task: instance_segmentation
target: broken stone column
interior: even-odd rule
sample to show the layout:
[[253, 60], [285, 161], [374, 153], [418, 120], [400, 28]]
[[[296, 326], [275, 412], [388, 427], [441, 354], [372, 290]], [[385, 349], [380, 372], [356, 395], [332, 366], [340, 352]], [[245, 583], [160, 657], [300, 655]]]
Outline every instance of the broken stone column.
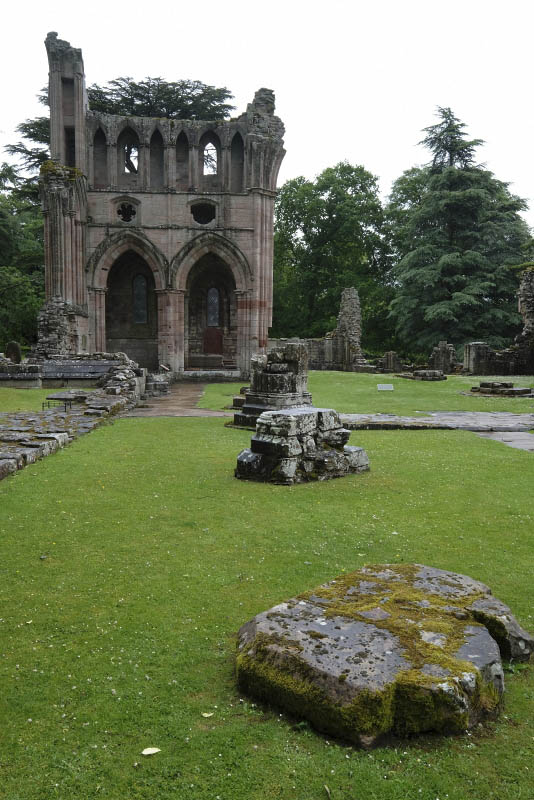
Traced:
[[359, 364], [366, 363], [361, 348], [361, 312], [358, 291], [353, 287], [343, 289], [341, 297], [337, 326], [333, 336], [335, 346], [338, 350], [338, 359], [342, 370], [350, 370]]
[[234, 424], [243, 427], [255, 428], [257, 418], [265, 411], [311, 405], [313, 399], [307, 389], [307, 374], [308, 354], [305, 345], [297, 343], [288, 343], [282, 346], [271, 349], [266, 354], [253, 356], [251, 360], [251, 385], [245, 396], [245, 402], [234, 416]]
[[430, 368], [434, 370], [439, 370], [446, 374], [451, 374], [455, 372], [457, 364], [456, 351], [454, 345], [450, 344], [445, 341], [441, 341], [433, 349], [429, 361]]
[[388, 373], [391, 372], [399, 372], [403, 370], [403, 365], [398, 355], [395, 351], [386, 351], [382, 359], [383, 371]]
[[265, 412], [258, 418], [255, 435], [251, 439], [251, 447], [239, 453], [235, 474], [237, 478], [290, 485], [296, 483], [319, 480], [324, 480], [369, 470], [369, 461], [366, 453], [361, 447], [347, 446], [350, 431], [342, 427], [338, 413], [332, 409], [320, 409], [312, 407], [302, 407]]
[[487, 343], [478, 341], [464, 344], [464, 359], [463, 368], [464, 372], [468, 372], [474, 374], [489, 374], [493, 351]]

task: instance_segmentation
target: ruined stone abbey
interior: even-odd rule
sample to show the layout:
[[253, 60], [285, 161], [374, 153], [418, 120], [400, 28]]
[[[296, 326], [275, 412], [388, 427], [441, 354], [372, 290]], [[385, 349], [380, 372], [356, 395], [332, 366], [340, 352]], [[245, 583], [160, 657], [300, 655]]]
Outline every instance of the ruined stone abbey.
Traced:
[[51, 125], [51, 160], [42, 169], [41, 188], [45, 226], [46, 303], [40, 315], [37, 354], [46, 357], [105, 351], [121, 351], [149, 370], [163, 364], [176, 374], [188, 369], [227, 368], [247, 374], [251, 356], [266, 347], [272, 311], [273, 214], [277, 175], [284, 155], [282, 121], [274, 115], [274, 94], [261, 88], [243, 114], [234, 119], [216, 122], [116, 116], [92, 112], [88, 107], [81, 51], [49, 32], [46, 41], [49, 64], [49, 90]]

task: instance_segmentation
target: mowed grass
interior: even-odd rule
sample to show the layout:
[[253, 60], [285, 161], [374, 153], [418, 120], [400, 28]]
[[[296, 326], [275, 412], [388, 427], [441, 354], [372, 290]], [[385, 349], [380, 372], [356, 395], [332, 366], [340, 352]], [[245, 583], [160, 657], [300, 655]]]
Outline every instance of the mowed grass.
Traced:
[[[469, 376], [449, 376], [446, 381], [427, 382], [397, 378], [393, 375], [377, 375], [323, 371], [310, 371], [308, 385], [315, 406], [332, 407], [343, 413], [384, 413], [404, 415], [413, 414], [417, 411], [511, 411], [517, 413], [534, 413], [534, 399], [528, 398], [465, 396], [462, 392], [470, 392], [471, 386], [477, 386], [481, 380], [492, 380], [511, 381], [517, 386], [534, 387], [534, 376], [490, 376], [481, 378]], [[218, 409], [232, 404], [232, 397], [239, 393], [240, 383], [227, 383], [207, 385], [204, 395], [199, 403], [200, 407]], [[377, 384], [393, 384], [393, 391], [377, 391]]]
[[[463, 572], [485, 582], [513, 609], [522, 624], [533, 631], [534, 456], [464, 432], [365, 431], [352, 434], [351, 442], [366, 447], [373, 467], [369, 473], [320, 484], [283, 487], [236, 481], [232, 472], [238, 452], [249, 443], [250, 432], [225, 428], [221, 419], [122, 419], [74, 442], [70, 447], [0, 482], [0, 689], [0, 796], [7, 800], [97, 798], [220, 800], [329, 800], [514, 800], [531, 797], [534, 756], [534, 670], [530, 667], [507, 675], [506, 706], [497, 723], [455, 738], [423, 737], [364, 752], [333, 741], [240, 694], [234, 676], [235, 635], [241, 624], [274, 604], [365, 563], [414, 561]], [[142, 757], [144, 747], [161, 748], [156, 756]], [[428, 386], [406, 382], [414, 393]]]
[[57, 390], [49, 389], [24, 389], [0, 388], [0, 412], [23, 411], [40, 411], [42, 407], [42, 403], [48, 395]]

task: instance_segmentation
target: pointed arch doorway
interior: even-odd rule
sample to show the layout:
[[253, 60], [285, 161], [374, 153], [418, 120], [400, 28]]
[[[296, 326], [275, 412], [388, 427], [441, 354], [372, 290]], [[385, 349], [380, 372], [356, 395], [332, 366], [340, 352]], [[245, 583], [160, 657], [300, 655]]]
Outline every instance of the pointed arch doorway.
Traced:
[[201, 369], [235, 368], [236, 360], [238, 325], [237, 326], [236, 286], [232, 271], [220, 257], [213, 253], [207, 253], [198, 260], [192, 268], [187, 280], [186, 333], [186, 369]]
[[106, 306], [106, 351], [111, 352], [124, 352], [141, 366], [151, 370], [158, 369], [158, 317], [154, 276], [145, 259], [133, 250], [129, 250], [117, 258], [110, 269], [107, 281]]

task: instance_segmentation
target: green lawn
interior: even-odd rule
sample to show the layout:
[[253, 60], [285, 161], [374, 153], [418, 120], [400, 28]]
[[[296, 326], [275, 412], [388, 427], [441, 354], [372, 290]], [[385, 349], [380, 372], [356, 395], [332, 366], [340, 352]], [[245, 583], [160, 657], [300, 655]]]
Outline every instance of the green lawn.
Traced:
[[0, 412], [9, 411], [36, 411], [41, 410], [43, 402], [50, 393], [60, 390], [44, 389], [22, 389], [0, 388]]
[[[413, 560], [466, 573], [489, 584], [498, 597], [510, 605], [523, 625], [533, 631], [534, 465], [533, 455], [463, 432], [368, 431], [352, 434], [351, 443], [365, 446], [372, 462], [369, 473], [320, 484], [281, 487], [236, 481], [232, 472], [238, 452], [249, 443], [250, 432], [225, 428], [223, 419], [147, 418], [117, 420], [0, 483], [0, 721], [0, 796], [2, 800], [108, 798], [117, 799], [274, 800], [512, 800], [531, 797], [534, 750], [534, 670], [530, 667], [507, 675], [506, 707], [497, 724], [454, 738], [423, 737], [365, 753], [330, 740], [239, 694], [234, 681], [235, 633], [241, 624], [271, 605], [365, 563]], [[418, 408], [419, 392], [447, 385], [405, 382]], [[144, 747], [162, 748], [155, 757], [140, 756]]]
[[[332, 407], [343, 413], [358, 413], [375, 412], [397, 414], [412, 414], [416, 411], [513, 411], [519, 413], [534, 413], [534, 399], [466, 396], [460, 393], [470, 391], [471, 386], [477, 386], [481, 380], [501, 380], [512, 381], [517, 386], [534, 386], [534, 376], [520, 376], [476, 378], [461, 376], [448, 377], [446, 381], [433, 382], [413, 381], [395, 377], [391, 375], [376, 375], [323, 371], [311, 371], [308, 383], [315, 406]], [[231, 404], [233, 396], [239, 392], [240, 383], [212, 384], [206, 387], [205, 393], [199, 404], [201, 407], [218, 409]], [[394, 384], [394, 391], [377, 391], [378, 383]]]

